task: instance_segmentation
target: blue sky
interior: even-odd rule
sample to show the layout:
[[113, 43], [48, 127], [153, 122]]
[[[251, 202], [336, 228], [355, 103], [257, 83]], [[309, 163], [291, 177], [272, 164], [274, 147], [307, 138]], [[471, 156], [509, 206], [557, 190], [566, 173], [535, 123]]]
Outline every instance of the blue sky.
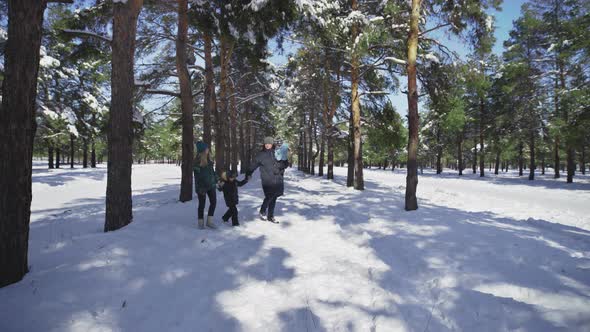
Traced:
[[[496, 29], [495, 33], [496, 39], [496, 43], [493, 49], [494, 53], [501, 55], [503, 51], [503, 42], [508, 39], [511, 28], [514, 20], [518, 18], [520, 14], [521, 7], [527, 0], [504, 0], [501, 11], [490, 11], [490, 14], [494, 16]], [[448, 47], [458, 53], [461, 57], [465, 57], [471, 51], [465, 42], [454, 36], [448, 37], [441, 30], [436, 37]], [[390, 98], [393, 104], [399, 113], [403, 115], [407, 114], [407, 98], [405, 94], [391, 94]], [[286, 42], [284, 46], [285, 48], [285, 53], [280, 55], [278, 51], [275, 51], [275, 55], [271, 57], [271, 61], [278, 64], [285, 63], [287, 54], [297, 48], [298, 45]], [[405, 90], [405, 86], [406, 78], [401, 76], [402, 90]]]

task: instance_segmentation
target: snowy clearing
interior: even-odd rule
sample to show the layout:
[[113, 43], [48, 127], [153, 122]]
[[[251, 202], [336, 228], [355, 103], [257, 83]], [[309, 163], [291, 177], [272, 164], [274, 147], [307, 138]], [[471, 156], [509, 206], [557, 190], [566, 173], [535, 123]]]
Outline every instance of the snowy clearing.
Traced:
[[[590, 331], [590, 180], [577, 175], [574, 185], [541, 177], [533, 183], [510, 174], [482, 179], [470, 174], [465, 176], [424, 174], [418, 186], [420, 209], [410, 213], [403, 211], [405, 176], [402, 172], [367, 170], [365, 174], [366, 192], [358, 192], [344, 187], [346, 169], [336, 168], [336, 184], [289, 169], [286, 175], [286, 195], [277, 201], [278, 225], [256, 220], [262, 193], [257, 176], [240, 191], [240, 227], [236, 229], [222, 225], [218, 231], [196, 229], [196, 202], [177, 203], [181, 168], [171, 165], [133, 165], [134, 222], [120, 231], [103, 234], [106, 168], [88, 169], [34, 170], [32, 217], [29, 252], [31, 270], [21, 282], [0, 289], [0, 331], [411, 331]], [[217, 222], [225, 210], [222, 194], [218, 194]]]

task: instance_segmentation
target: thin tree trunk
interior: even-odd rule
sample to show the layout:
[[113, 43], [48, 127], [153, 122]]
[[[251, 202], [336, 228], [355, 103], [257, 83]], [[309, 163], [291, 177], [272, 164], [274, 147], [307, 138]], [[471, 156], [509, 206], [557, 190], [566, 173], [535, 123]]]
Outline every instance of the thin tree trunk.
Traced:
[[321, 140], [319, 156], [319, 163], [318, 176], [323, 177], [324, 173], [325, 155], [324, 157], [325, 151], [325, 131], [322, 131], [321, 136]]
[[246, 147], [245, 148], [244, 129], [244, 120], [246, 116], [245, 112], [244, 110], [240, 116], [239, 123], [239, 143], [240, 149], [239, 153], [240, 165], [240, 174], [242, 174], [246, 172], [248, 168], [246, 161], [245, 155], [245, 151]]
[[556, 137], [555, 139], [554, 150], [554, 178], [560, 178], [560, 165], [559, 146], [559, 137]]
[[93, 138], [91, 148], [91, 168], [96, 168], [96, 155], [95, 142]]
[[519, 173], [519, 176], [522, 176], [523, 174], [524, 163], [523, 152], [523, 143], [521, 142], [519, 143], [518, 154]]
[[[354, 189], [359, 190], [364, 190], [363, 167], [361, 136], [361, 121], [360, 98], [358, 91], [360, 80], [360, 64], [358, 51], [354, 49], [352, 50], [351, 69], [351, 112], [353, 131], [354, 176]], [[355, 40], [360, 33], [357, 22], [352, 25], [352, 40]], [[352, 0], [352, 11], [357, 10], [358, 6], [357, 0]]]
[[238, 139], [237, 135], [238, 129], [238, 114], [234, 84], [232, 82], [231, 86], [230, 113], [230, 124], [231, 146], [231, 170], [237, 173], [238, 169]]
[[479, 163], [480, 173], [480, 177], [484, 177], [485, 175], [485, 159], [484, 136], [484, 124], [485, 104], [483, 98], [480, 101], [480, 120], [479, 131], [480, 153], [480, 159]]
[[354, 152], [353, 135], [353, 122], [352, 117], [350, 117], [349, 122], [349, 126], [348, 149], [348, 162], [347, 160], [348, 165], [347, 182], [347, 187], [352, 187], [354, 184]]
[[210, 32], [205, 30], [203, 33], [204, 46], [205, 68], [205, 85], [204, 100], [203, 123], [203, 141], [209, 146], [211, 146], [212, 128], [211, 117], [216, 115], [217, 111], [214, 76], [213, 67], [214, 67], [212, 57], [212, 38]]
[[535, 161], [535, 135], [534, 131], [533, 131], [530, 136], [530, 141], [529, 145], [530, 151], [530, 159], [529, 176], [529, 180], [534, 180], [535, 176], [535, 168], [536, 170]]
[[473, 170], [473, 174], [475, 174], [477, 173], [477, 169], [478, 153], [477, 141], [478, 140], [474, 139], [474, 153], [472, 166]]
[[8, 39], [5, 45], [4, 62], [5, 69], [2, 90], [2, 101], [0, 107], [0, 178], [0, 287], [20, 281], [28, 271], [28, 248], [32, 178], [33, 142], [36, 130], [36, 93], [44, 10], [46, 6], [46, 1], [32, 0], [8, 0]]
[[107, 186], [106, 197], [105, 232], [117, 230], [132, 222], [131, 170], [132, 164], [132, 150], [133, 140], [132, 121], [134, 89], [134, 73], [133, 69], [135, 46], [135, 39], [137, 27], [137, 19], [144, 0], [129, 0], [125, 3], [114, 3], [113, 14], [112, 68], [111, 85], [111, 107], [109, 121]]
[[50, 169], [54, 169], [54, 149], [50, 142], [50, 144], [48, 148], [48, 168]]
[[181, 100], [182, 120], [182, 145], [181, 180], [179, 202], [186, 202], [192, 200], [192, 174], [194, 149], [193, 144], [194, 139], [193, 126], [193, 101], [190, 75], [187, 67], [188, 59], [187, 53], [188, 25], [188, 0], [178, 0], [178, 23], [176, 43], [176, 67], [179, 80]]
[[75, 159], [74, 153], [75, 155], [74, 142], [75, 137], [74, 135], [70, 135], [70, 154], [69, 158], [70, 162], [70, 168], [74, 169], [74, 157]]
[[436, 141], [437, 146], [436, 165], [436, 174], [441, 174], [442, 172], [442, 153], [443, 151], [442, 146], [440, 140], [441, 132], [440, 128], [437, 128]]
[[580, 166], [581, 172], [584, 176], [586, 173], [585, 154], [585, 148], [583, 145], [581, 148]]
[[567, 183], [571, 183], [573, 182], [573, 178], [575, 174], [575, 166], [576, 168], [575, 159], [575, 151], [573, 147], [569, 146], [568, 147], [566, 152], [567, 160]]
[[55, 158], [56, 165], [55, 163], [55, 168], [59, 169], [60, 168], [61, 158], [61, 152], [60, 148], [56, 148], [56, 160]]
[[500, 150], [497, 150], [496, 152], [495, 165], [494, 174], [497, 175], [499, 174], [500, 156]]
[[418, 105], [417, 74], [416, 63], [418, 44], [420, 13], [422, 0], [412, 0], [411, 5], [410, 31], [408, 37], [408, 57], [407, 62], [408, 84], [408, 127], [409, 131], [408, 147], [407, 170], [405, 200], [405, 208], [407, 211], [416, 210], [418, 207], [416, 193], [418, 181], [417, 166], [417, 155], [419, 140], [419, 122]]
[[463, 160], [463, 153], [462, 149], [463, 141], [463, 133], [461, 133], [459, 134], [458, 143], [458, 168], [460, 177], [462, 174], [463, 176], [463, 167], [464, 169]]
[[88, 168], [88, 143], [87, 139], [84, 138], [83, 141], [83, 168]]

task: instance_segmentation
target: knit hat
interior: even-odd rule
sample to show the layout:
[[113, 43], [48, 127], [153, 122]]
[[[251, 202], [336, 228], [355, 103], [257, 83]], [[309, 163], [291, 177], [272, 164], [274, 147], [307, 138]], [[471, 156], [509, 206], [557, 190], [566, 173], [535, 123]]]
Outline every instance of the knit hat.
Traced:
[[208, 145], [202, 141], [200, 141], [196, 143], [197, 154], [198, 153], [204, 152], [207, 148], [208, 150]]
[[265, 137], [264, 140], [264, 144], [274, 144], [274, 138], [272, 137]]
[[236, 178], [236, 172], [230, 170], [226, 172], [226, 175], [228, 179], [231, 178]]

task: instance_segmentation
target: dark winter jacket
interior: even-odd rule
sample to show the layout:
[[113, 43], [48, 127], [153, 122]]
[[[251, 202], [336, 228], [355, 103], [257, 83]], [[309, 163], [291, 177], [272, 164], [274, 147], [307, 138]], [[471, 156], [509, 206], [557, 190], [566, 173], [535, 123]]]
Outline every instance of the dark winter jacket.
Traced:
[[270, 149], [262, 151], [257, 154], [253, 164], [247, 174], [249, 177], [256, 169], [260, 168], [261, 179], [262, 185], [265, 195], [282, 195], [284, 191], [284, 171], [288, 166], [288, 161], [276, 161], [274, 149]]
[[245, 185], [248, 181], [245, 179], [239, 182], [236, 178], [234, 181], [222, 181], [222, 186], [218, 190], [223, 192], [224, 197], [225, 201], [227, 207], [236, 206], [239, 202], [238, 191], [238, 187]]
[[206, 166], [201, 167], [197, 162], [193, 168], [195, 185], [195, 192], [198, 194], [203, 194], [215, 188], [218, 180], [218, 176], [214, 170], [214, 164], [210, 160]]

